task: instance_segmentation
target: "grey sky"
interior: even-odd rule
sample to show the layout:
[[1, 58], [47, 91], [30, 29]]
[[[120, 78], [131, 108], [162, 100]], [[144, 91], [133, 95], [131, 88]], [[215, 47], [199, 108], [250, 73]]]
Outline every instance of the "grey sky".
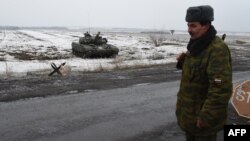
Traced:
[[137, 28], [166, 29], [173, 29], [186, 30], [185, 14], [188, 7], [190, 6], [205, 5], [209, 4], [214, 8], [215, 16], [215, 20], [213, 23], [218, 30], [222, 31], [237, 31], [250, 32], [250, 19], [248, 15], [250, 12], [250, 0], [0, 0], [0, 18], [1, 20], [0, 25], [5, 26], [72, 26], [95, 27], [114, 27]]

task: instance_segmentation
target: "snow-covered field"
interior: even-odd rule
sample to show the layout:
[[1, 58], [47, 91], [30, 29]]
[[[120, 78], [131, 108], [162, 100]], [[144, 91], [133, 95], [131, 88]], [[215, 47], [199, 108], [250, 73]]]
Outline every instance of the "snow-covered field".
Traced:
[[[71, 42], [78, 42], [79, 38], [83, 36], [84, 31], [60, 30], [2, 30], [0, 33], [0, 77], [19, 76], [23, 76], [34, 73], [47, 74], [52, 71], [51, 64], [53, 62], [58, 65], [66, 61], [66, 68], [70, 69], [71, 73], [76, 72], [96, 71], [105, 70], [111, 70], [119, 68], [135, 67], [160, 64], [164, 64], [172, 62], [176, 62], [176, 54], [186, 51], [186, 46], [189, 39], [189, 36], [183, 32], [172, 34], [162, 34], [154, 35], [156, 34], [137, 33], [113, 32], [101, 33], [101, 36], [108, 39], [108, 43], [117, 46], [120, 50], [118, 55], [114, 58], [88, 59], [80, 58], [72, 55]], [[248, 44], [250, 35], [246, 33], [227, 33], [230, 35], [238, 36], [240, 37], [238, 41], [234, 38], [228, 39], [228, 43], [235, 44], [243, 40], [247, 42], [243, 44]], [[152, 41], [152, 37], [155, 39], [163, 39], [160, 46], [156, 47]], [[94, 31], [93, 35], [96, 35]]]

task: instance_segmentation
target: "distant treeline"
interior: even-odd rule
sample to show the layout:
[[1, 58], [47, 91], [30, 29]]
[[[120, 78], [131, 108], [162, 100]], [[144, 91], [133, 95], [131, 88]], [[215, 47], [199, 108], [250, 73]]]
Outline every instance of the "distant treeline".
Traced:
[[18, 27], [21, 29], [40, 29], [53, 30], [68, 30], [68, 28], [66, 27], [50, 26], [52, 27]]
[[144, 31], [146, 32], [142, 32], [140, 33], [149, 34], [172, 34], [168, 31]]
[[0, 26], [0, 30], [18, 30], [19, 28], [20, 27], [14, 26]]
[[11, 26], [0, 26], [0, 30], [12, 30], [27, 29], [33, 29], [31, 30], [39, 29], [54, 30], [68, 30], [68, 28], [64, 27], [59, 27], [55, 26], [49, 27], [25, 27]]

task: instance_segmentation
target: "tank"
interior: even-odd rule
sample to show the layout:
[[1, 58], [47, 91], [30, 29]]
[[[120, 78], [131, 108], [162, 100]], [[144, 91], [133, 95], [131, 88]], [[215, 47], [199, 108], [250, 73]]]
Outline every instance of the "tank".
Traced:
[[93, 36], [86, 32], [85, 34], [84, 32], [84, 37], [80, 37], [79, 40], [79, 42], [72, 42], [72, 53], [77, 56], [79, 57], [86, 58], [107, 58], [114, 57], [118, 54], [119, 50], [116, 46], [109, 44], [107, 44], [108, 40], [106, 38], [102, 38], [99, 31], [96, 35], [97, 36]]

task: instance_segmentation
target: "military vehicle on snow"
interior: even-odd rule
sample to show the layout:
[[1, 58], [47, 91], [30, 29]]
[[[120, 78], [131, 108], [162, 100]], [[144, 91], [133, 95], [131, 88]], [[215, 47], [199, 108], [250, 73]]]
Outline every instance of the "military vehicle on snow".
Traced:
[[72, 51], [74, 55], [84, 58], [105, 58], [114, 57], [118, 54], [119, 50], [116, 46], [109, 44], [107, 44], [108, 40], [106, 38], [102, 38], [100, 35], [100, 32], [99, 32], [94, 36], [93, 36], [87, 32], [85, 34], [84, 32], [84, 37], [80, 37], [79, 40], [79, 42], [72, 42]]

